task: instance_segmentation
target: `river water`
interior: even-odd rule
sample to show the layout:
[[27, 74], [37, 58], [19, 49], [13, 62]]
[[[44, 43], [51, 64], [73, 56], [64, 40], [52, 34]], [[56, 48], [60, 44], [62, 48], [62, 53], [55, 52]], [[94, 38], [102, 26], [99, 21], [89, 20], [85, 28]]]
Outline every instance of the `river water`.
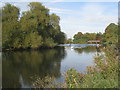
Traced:
[[63, 73], [67, 71], [67, 70], [71, 68], [75, 68], [78, 72], [85, 73], [86, 71], [86, 67], [94, 64], [94, 56], [99, 54], [101, 53], [100, 48], [94, 44], [76, 44], [68, 45], [70, 44], [66, 44], [64, 45], [60, 45], [57, 47], [53, 49], [47, 49], [33, 50], [19, 51], [15, 51], [3, 52], [2, 55], [2, 84], [3, 88], [25, 88], [32, 87], [33, 81], [33, 77], [37, 76], [41, 78], [45, 77], [46, 76], [53, 76], [55, 77], [57, 81], [62, 82], [64, 81], [64, 75]]

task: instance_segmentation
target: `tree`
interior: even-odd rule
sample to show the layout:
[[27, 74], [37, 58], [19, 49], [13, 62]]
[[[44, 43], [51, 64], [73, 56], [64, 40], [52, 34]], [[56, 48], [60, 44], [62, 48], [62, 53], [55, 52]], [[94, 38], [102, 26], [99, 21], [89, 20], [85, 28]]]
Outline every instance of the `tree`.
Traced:
[[88, 40], [96, 40], [96, 33], [86, 33], [82, 34], [82, 32], [78, 32], [78, 33], [74, 35], [74, 38], [73, 43], [76, 43], [87, 44]]
[[105, 44], [114, 44], [118, 43], [118, 25], [117, 25], [113, 23], [109, 24], [105, 30], [103, 42]]
[[62, 32], [61, 32], [59, 23], [60, 19], [60, 17], [55, 14], [49, 14], [49, 9], [42, 5], [41, 3], [37, 2], [32, 2], [27, 5], [30, 7], [30, 10], [23, 12], [21, 17], [19, 17], [19, 9], [16, 7], [10, 4], [6, 4], [3, 8], [2, 20], [3, 26], [3, 47], [6, 48], [10, 48], [14, 49], [21, 48], [32, 48], [47, 47], [53, 47], [58, 44], [63, 43], [64, 43], [66, 37], [64, 33]]
[[72, 39], [71, 38], [67, 38], [69, 39], [66, 39], [65, 43], [70, 44], [72, 43]]
[[[50, 27], [50, 35], [56, 35], [56, 34], [60, 32], [60, 28], [59, 23], [60, 18], [55, 14], [51, 14], [50, 17], [49, 25]], [[55, 36], [53, 36], [53, 37], [54, 37]]]
[[6, 4], [2, 9], [2, 44], [3, 48], [8, 48], [13, 47], [13, 42], [14, 44], [13, 39], [15, 38], [15, 34], [20, 33], [18, 32], [19, 28], [19, 24], [18, 20], [19, 14], [19, 9], [16, 7], [10, 4]]
[[103, 36], [101, 32], [100, 32], [96, 34], [96, 40], [98, 40], [102, 41], [102, 38]]
[[78, 33], [74, 35], [74, 39], [77, 39], [83, 36], [82, 32], [78, 32]]
[[60, 32], [55, 36], [54, 41], [59, 44], [64, 44], [66, 39], [66, 37], [65, 33], [61, 32]]

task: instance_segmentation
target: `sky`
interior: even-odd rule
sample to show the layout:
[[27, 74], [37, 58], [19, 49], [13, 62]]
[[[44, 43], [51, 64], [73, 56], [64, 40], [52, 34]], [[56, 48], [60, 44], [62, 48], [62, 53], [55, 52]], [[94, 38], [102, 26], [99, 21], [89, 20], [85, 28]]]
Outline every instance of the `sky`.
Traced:
[[[106, 27], [111, 23], [116, 23], [117, 25], [118, 19], [118, 4], [117, 0], [114, 0], [114, 2], [111, 0], [107, 0], [111, 2], [99, 2], [101, 0], [98, 0], [94, 1], [94, 0], [89, 1], [91, 2], [86, 2], [89, 0], [81, 1], [74, 0], [74, 2], [71, 0], [67, 1], [67, 2], [64, 0], [53, 0], [53, 2], [48, 2], [50, 1], [46, 0], [46, 3], [45, 0], [42, 2], [46, 7], [50, 9], [50, 14], [52, 13], [56, 13], [61, 18], [60, 22], [61, 30], [62, 31], [66, 34], [68, 38], [72, 38], [77, 32], [87, 33], [86, 32], [94, 33], [101, 32], [103, 33]], [[29, 10], [28, 3], [36, 0], [21, 0], [21, 2], [17, 2], [14, 0], [5, 0], [0, 3], [0, 7], [4, 6], [5, 3], [8, 2], [20, 8], [21, 12]], [[43, 0], [39, 0], [39, 1], [43, 1]]]

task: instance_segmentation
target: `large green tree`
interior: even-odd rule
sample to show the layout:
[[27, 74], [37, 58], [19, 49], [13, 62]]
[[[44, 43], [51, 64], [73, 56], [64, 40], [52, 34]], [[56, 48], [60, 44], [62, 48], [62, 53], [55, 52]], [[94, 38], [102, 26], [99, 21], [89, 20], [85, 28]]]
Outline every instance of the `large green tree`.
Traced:
[[19, 8], [15, 7], [16, 6], [10, 4], [6, 4], [2, 9], [3, 13], [2, 14], [3, 32], [3, 48], [31, 48], [48, 47], [53, 47], [58, 44], [63, 43], [64, 43], [65, 39], [66, 38], [64, 33], [62, 32], [61, 31], [59, 23], [60, 21], [60, 17], [55, 14], [51, 14], [49, 13], [49, 9], [42, 5], [41, 3], [37, 2], [32, 2], [28, 4], [28, 5], [30, 9], [29, 10], [24, 12], [20, 15], [19, 10]]
[[112, 23], [108, 25], [105, 30], [103, 41], [103, 43], [107, 45], [108, 44], [117, 44], [118, 42], [118, 25], [117, 25], [113, 23]]
[[15, 37], [16, 37], [19, 31], [19, 24], [18, 20], [19, 14], [19, 8], [16, 7], [10, 4], [5, 4], [7, 5], [3, 7], [2, 10], [2, 42], [3, 46], [2, 44], [3, 48], [8, 48], [13, 47]]

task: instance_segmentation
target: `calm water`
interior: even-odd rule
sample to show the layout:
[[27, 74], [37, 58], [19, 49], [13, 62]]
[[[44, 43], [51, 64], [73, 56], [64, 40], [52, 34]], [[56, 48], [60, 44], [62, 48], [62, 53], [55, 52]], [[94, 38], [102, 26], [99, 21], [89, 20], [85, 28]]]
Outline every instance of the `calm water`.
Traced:
[[16, 88], [23, 88], [32, 87], [32, 82], [33, 84], [34, 77], [38, 76], [38, 77], [42, 78], [46, 76], [53, 76], [58, 80], [56, 81], [64, 82], [63, 73], [64, 72], [71, 68], [75, 68], [78, 71], [82, 73], [85, 73], [86, 67], [94, 64], [93, 60], [95, 55], [100, 53], [100, 49], [98, 47], [94, 46], [90, 46], [86, 44], [82, 45], [84, 44], [78, 45], [76, 44], [71, 46], [67, 45], [61, 45], [61, 46], [54, 49], [35, 50], [27, 51], [17, 51], [3, 52], [2, 55], [2, 65], [3, 69], [2, 72], [3, 76], [2, 78], [3, 84], [3, 88], [11, 88], [9, 87]]

